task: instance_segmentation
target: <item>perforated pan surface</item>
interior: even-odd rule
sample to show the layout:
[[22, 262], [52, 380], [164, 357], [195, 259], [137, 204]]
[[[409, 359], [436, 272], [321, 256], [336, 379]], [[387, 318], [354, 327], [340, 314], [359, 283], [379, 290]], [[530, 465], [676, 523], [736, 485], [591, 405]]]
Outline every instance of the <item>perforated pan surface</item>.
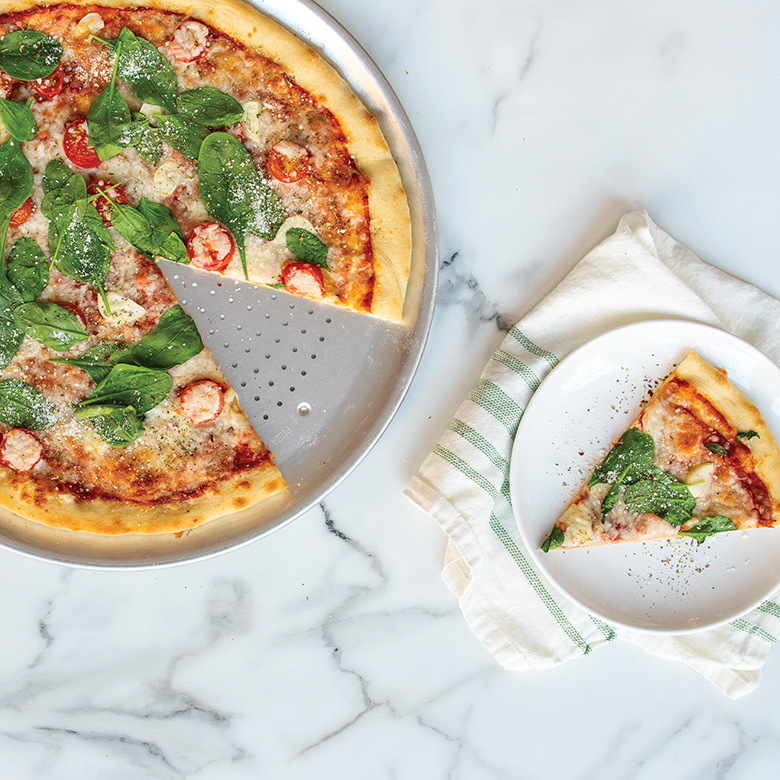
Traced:
[[219, 278], [185, 266], [160, 263], [183, 308], [195, 318], [206, 346], [211, 350], [260, 436], [269, 445], [290, 487], [286, 493], [182, 535], [106, 537], [51, 529], [0, 511], [0, 546], [32, 556], [86, 567], [139, 568], [173, 564], [211, 556], [254, 541], [308, 510], [345, 478], [375, 444], [399, 407], [419, 362], [433, 313], [438, 262], [434, 204], [425, 164], [408, 118], [378, 68], [344, 29], [315, 4], [306, 0], [270, 0], [253, 4], [303, 38], [336, 67], [378, 119], [398, 163], [410, 203], [413, 235], [412, 269], [402, 323], [392, 323], [302, 299], [266, 287]]

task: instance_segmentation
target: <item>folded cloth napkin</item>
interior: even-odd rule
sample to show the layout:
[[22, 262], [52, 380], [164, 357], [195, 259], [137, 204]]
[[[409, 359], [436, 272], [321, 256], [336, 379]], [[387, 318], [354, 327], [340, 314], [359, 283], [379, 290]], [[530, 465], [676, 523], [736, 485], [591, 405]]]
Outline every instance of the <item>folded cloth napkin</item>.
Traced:
[[512, 445], [523, 411], [542, 379], [563, 356], [606, 331], [634, 321], [664, 318], [695, 320], [721, 328], [749, 342], [780, 365], [780, 302], [754, 287], [708, 265], [654, 224], [645, 211], [625, 214], [615, 233], [583, 258], [564, 281], [510, 331], [445, 432], [404, 492], [439, 523], [450, 539], [442, 577], [456, 595], [469, 625], [502, 666], [509, 669], [547, 668], [584, 655], [617, 637], [636, 644], [655, 655], [686, 662], [734, 699], [756, 688], [770, 647], [780, 635], [780, 592], [741, 619], [714, 629], [678, 636], [647, 634], [612, 628], [562, 597], [537, 570], [519, 536], [508, 497], [508, 476]]

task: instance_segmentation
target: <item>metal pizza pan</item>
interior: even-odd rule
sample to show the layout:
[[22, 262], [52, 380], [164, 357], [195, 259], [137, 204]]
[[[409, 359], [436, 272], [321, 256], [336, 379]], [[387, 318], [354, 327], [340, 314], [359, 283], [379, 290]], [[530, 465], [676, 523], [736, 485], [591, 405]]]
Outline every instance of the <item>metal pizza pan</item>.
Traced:
[[252, 4], [307, 42], [338, 70], [377, 119], [396, 158], [409, 201], [412, 220], [412, 265], [402, 322], [395, 323], [295, 297], [267, 287], [221, 278], [184, 266], [160, 263], [184, 309], [195, 318], [204, 340], [237, 393], [243, 407], [261, 437], [271, 449], [289, 485], [289, 491], [183, 534], [104, 536], [53, 529], [0, 511], [0, 546], [36, 558], [89, 568], [135, 569], [169, 565], [207, 558], [254, 542], [309, 510], [345, 479], [375, 445], [397, 411], [418, 368], [433, 315], [438, 268], [438, 246], [434, 199], [425, 163], [411, 123], [386, 78], [357, 41], [323, 9], [309, 0], [255, 0]]

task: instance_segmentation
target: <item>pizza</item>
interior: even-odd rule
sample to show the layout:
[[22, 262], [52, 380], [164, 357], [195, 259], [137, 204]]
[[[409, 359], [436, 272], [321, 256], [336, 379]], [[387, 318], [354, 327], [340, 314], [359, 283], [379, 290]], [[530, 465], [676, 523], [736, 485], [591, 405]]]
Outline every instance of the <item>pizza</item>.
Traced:
[[0, 20], [0, 322], [0, 506], [28, 519], [61, 528], [103, 534], [179, 532], [247, 507], [286, 489], [285, 481], [200, 336], [195, 323], [178, 302], [159, 267], [163, 263], [178, 263], [390, 321], [401, 320], [411, 255], [409, 208], [398, 170], [378, 123], [343, 79], [314, 50], [277, 23], [242, 2], [59, 3], [40, 5], [23, 0], [5, 4]]
[[615, 443], [563, 513], [542, 545], [542, 551], [679, 537], [694, 539], [699, 544], [716, 533], [776, 526], [780, 520], [780, 453], [774, 438], [757, 408], [729, 381], [726, 371], [712, 366], [692, 351], [660, 385], [631, 425]]

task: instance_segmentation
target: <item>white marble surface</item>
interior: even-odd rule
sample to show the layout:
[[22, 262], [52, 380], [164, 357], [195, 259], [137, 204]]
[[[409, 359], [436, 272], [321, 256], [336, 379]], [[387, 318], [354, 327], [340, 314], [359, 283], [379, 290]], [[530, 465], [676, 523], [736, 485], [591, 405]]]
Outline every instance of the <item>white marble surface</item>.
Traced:
[[390, 80], [412, 119], [430, 168], [440, 223], [441, 268], [439, 298], [428, 347], [411, 391], [387, 432], [362, 464], [315, 509], [258, 543], [210, 560], [173, 568], [130, 572], [72, 569], [0, 551], [0, 778], [36, 778], [353, 780], [578, 780], [620, 778], [775, 778], [780, 764], [780, 650], [773, 649], [757, 692], [733, 702], [686, 666], [653, 658], [621, 642], [549, 672], [503, 672], [471, 633], [439, 575], [445, 542], [439, 529], [400, 494], [511, 323], [537, 302], [599, 240], [613, 231], [622, 212], [644, 206], [658, 224], [713, 264], [780, 296], [777, 232], [780, 197], [780, 6], [769, 2], [580, 0], [373, 0], [323, 0], [322, 4], [363, 44]]

